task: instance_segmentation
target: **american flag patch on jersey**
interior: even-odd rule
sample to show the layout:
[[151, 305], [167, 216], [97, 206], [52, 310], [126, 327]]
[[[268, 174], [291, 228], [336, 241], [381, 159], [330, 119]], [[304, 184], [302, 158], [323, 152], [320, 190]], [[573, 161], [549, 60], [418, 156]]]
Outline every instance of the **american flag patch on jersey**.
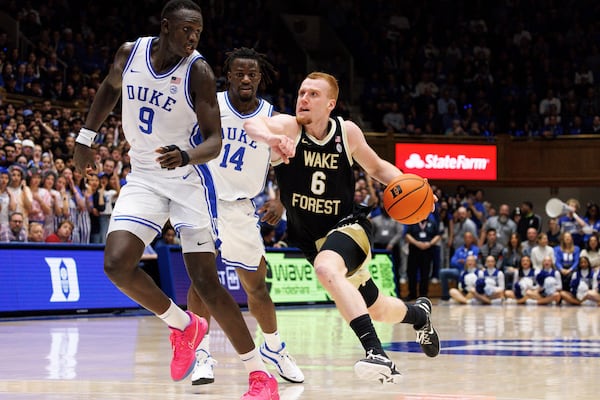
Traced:
[[182, 78], [178, 77], [173, 76], [171, 79], [171, 83], [174, 84], [179, 84], [181, 83], [181, 79]]

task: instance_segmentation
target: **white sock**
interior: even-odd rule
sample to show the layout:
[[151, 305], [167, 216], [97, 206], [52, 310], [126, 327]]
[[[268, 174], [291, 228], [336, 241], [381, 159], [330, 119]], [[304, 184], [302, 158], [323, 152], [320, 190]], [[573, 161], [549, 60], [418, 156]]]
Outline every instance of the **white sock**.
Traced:
[[210, 342], [210, 336], [207, 332], [203, 338], [201, 342], [196, 350], [196, 354], [197, 353], [203, 350], [204, 351], [208, 354], [210, 354], [209, 348]]
[[263, 336], [265, 340], [267, 347], [271, 350], [276, 352], [282, 349], [282, 342], [280, 337], [278, 331], [273, 332], [275, 333], [267, 333], [263, 332]]
[[256, 348], [252, 349], [254, 350], [244, 354], [239, 354], [239, 356], [244, 365], [248, 374], [254, 371], [262, 371], [267, 372], [266, 366], [264, 364]]
[[171, 300], [171, 304], [164, 314], [156, 315], [165, 322], [169, 326], [180, 330], [184, 330], [189, 324], [191, 320], [189, 315], [183, 310], [179, 307]]

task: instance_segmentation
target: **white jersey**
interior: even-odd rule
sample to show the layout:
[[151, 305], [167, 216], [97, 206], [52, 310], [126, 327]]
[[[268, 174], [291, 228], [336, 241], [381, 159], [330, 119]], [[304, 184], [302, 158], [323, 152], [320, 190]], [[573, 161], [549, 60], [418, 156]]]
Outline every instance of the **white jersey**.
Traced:
[[156, 72], [151, 63], [151, 50], [154, 37], [143, 37], [136, 41], [123, 71], [122, 98], [122, 117], [124, 134], [131, 147], [129, 153], [133, 171], [158, 172], [165, 176], [183, 176], [193, 168], [189, 166], [172, 170], [162, 169], [156, 159], [159, 155], [154, 151], [160, 147], [175, 144], [185, 151], [193, 147], [192, 136], [198, 134], [197, 116], [188, 90], [191, 65], [202, 57], [197, 51], [185, 58], [167, 72], [161, 73]]
[[251, 114], [241, 115], [230, 102], [226, 91], [216, 93], [220, 109], [223, 141], [221, 151], [218, 157], [208, 162], [209, 168], [214, 179], [218, 194], [220, 200], [232, 201], [244, 198], [252, 198], [259, 194], [264, 188], [270, 160], [270, 151], [269, 146], [261, 142], [257, 142], [249, 138], [244, 130], [243, 125], [246, 119], [257, 116], [272, 116], [273, 106], [263, 99], [259, 99], [258, 107]]

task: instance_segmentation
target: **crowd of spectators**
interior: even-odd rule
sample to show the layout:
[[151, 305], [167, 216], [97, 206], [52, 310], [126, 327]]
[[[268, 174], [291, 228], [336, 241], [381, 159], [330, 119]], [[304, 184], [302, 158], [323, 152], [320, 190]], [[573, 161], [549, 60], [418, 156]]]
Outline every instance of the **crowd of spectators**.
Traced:
[[491, 136], [502, 133], [518, 136], [552, 137], [562, 135], [600, 133], [600, 22], [596, 17], [600, 12], [600, 3], [590, 0], [557, 2], [552, 0], [456, 1], [348, 1], [307, 1], [296, 7], [301, 11], [320, 10], [336, 30], [354, 56], [355, 64], [364, 81], [361, 99], [362, 112], [374, 130], [414, 134], [441, 134], [457, 136]]
[[[278, 3], [278, 12], [320, 12], [353, 52], [358, 74], [365, 80], [360, 109], [376, 130], [415, 133], [443, 133], [455, 135], [493, 135], [501, 131], [516, 135], [549, 136], [568, 133], [592, 133], [600, 130], [598, 28], [600, 23], [591, 18], [598, 6], [592, 1], [557, 3], [550, 1], [495, 2], [493, 6], [480, 2], [315, 1]], [[122, 134], [119, 110], [109, 117], [97, 136], [96, 176], [86, 183], [73, 168], [74, 139], [85, 118], [86, 107], [91, 103], [120, 43], [156, 31], [162, 0], [146, 1], [143, 11], [136, 2], [105, 1], [101, 3], [66, 0], [49, 2], [0, 0], [0, 9], [19, 20], [24, 37], [21, 48], [10, 47], [7, 32], [0, 30], [0, 141], [0, 223], [5, 237], [23, 238], [22, 228], [28, 240], [39, 240], [30, 227], [43, 226], [43, 240], [65, 241], [65, 231], [71, 231], [66, 240], [76, 243], [102, 243], [113, 204], [130, 169], [127, 144]], [[227, 51], [240, 46], [254, 47], [266, 54], [279, 72], [264, 96], [283, 112], [291, 112], [295, 88], [303, 73], [288, 62], [285, 43], [277, 43], [278, 36], [269, 30], [274, 17], [269, 10], [257, 14], [257, 1], [239, 3], [214, 1], [203, 3], [205, 25], [199, 49], [213, 67], [220, 91], [226, 82], [221, 69]], [[456, 196], [439, 196], [440, 226], [447, 230], [463, 212], [456, 204], [467, 195], [461, 192]], [[434, 261], [433, 279], [438, 279], [438, 271], [449, 265], [449, 255], [463, 239], [460, 234], [446, 232], [439, 247], [445, 249]], [[486, 237], [484, 226], [491, 211], [467, 206], [468, 217], [476, 225], [476, 241]], [[263, 230], [269, 244], [285, 245], [285, 225]], [[392, 244], [381, 238], [378, 246], [401, 251], [402, 241], [394, 234]], [[359, 179], [356, 198], [378, 195], [368, 193], [366, 179]], [[474, 192], [475, 203], [482, 204], [481, 193]], [[21, 94], [19, 102], [6, 101]]]

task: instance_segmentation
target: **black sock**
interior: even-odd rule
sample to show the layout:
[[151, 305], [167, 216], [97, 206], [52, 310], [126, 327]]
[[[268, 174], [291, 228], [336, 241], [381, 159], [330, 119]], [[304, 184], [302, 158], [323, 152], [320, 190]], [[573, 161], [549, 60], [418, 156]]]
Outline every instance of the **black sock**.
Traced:
[[407, 312], [404, 318], [400, 323], [406, 323], [413, 324], [414, 329], [419, 329], [423, 327], [427, 322], [427, 315], [425, 311], [420, 307], [410, 304], [406, 304], [407, 308]]
[[356, 318], [350, 322], [350, 326], [358, 337], [367, 354], [370, 350], [374, 354], [378, 354], [387, 357], [387, 356], [382, 348], [381, 344], [373, 325], [370, 317], [367, 313]]

